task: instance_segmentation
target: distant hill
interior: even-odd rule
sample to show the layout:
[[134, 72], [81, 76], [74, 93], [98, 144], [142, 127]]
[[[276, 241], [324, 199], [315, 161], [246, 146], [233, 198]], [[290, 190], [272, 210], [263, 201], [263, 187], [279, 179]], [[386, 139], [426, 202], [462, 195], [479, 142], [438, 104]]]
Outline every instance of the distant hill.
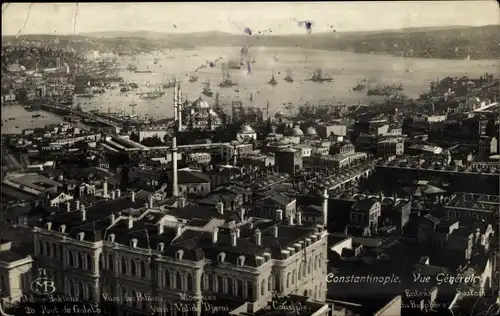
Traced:
[[[104, 43], [108, 46], [115, 43], [122, 48], [143, 49], [148, 50], [155, 46], [159, 48], [191, 48], [199, 46], [262, 46], [298, 47], [315, 49], [349, 51], [353, 52], [429, 58], [462, 59], [469, 55], [471, 59], [487, 59], [500, 58], [500, 25], [491, 25], [478, 27], [462, 26], [407, 28], [391, 30], [348, 32], [315, 33], [311, 34], [270, 36], [252, 35], [239, 35], [216, 31], [179, 34], [145, 31], [124, 32], [113, 31], [85, 33], [64, 37], [69, 40], [78, 40], [87, 39], [93, 42]], [[51, 37], [55, 38], [61, 36], [41, 35], [24, 35], [19, 38], [33, 40]]]

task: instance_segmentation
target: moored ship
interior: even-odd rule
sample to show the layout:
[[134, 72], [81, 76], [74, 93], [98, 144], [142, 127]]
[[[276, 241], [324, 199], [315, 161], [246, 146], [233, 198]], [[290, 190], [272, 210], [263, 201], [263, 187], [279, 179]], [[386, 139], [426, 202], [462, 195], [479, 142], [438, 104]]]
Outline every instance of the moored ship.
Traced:
[[267, 83], [273, 86], [277, 85], [278, 83], [276, 79], [275, 78], [274, 72], [273, 71], [272, 76], [269, 82]]
[[213, 91], [212, 91], [209, 78], [207, 76], [204, 87], [202, 91], [203, 94], [209, 97], [212, 97], [213, 95]]
[[307, 80], [310, 81], [322, 83], [325, 82], [329, 82], [333, 81], [333, 78], [328, 76], [324, 74], [321, 68], [317, 68], [310, 79]]

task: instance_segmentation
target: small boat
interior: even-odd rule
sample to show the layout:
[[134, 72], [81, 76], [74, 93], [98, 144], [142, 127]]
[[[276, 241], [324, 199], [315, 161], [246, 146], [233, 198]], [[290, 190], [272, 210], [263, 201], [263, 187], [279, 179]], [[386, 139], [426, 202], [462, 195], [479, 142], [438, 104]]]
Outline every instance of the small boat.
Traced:
[[267, 83], [273, 86], [277, 85], [278, 83], [275, 78], [274, 71], [272, 75], [272, 76], [269, 82]]
[[195, 74], [192, 74], [189, 78], [189, 82], [192, 82], [190, 83], [198, 81], [199, 77]]
[[285, 78], [283, 79], [286, 81], [290, 83], [294, 82], [294, 79], [293, 78], [291, 69], [288, 69], [287, 72], [287, 74]]

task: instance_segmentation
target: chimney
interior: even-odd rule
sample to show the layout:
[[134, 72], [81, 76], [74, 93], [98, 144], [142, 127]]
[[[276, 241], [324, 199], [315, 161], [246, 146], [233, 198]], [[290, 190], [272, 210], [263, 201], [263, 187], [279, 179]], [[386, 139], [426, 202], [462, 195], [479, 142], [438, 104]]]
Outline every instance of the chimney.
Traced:
[[276, 225], [275, 224], [273, 228], [274, 232], [274, 237], [277, 238], [278, 238], [278, 226]]
[[114, 200], [115, 200], [116, 196], [116, 192], [114, 191], [112, 191], [111, 194], [111, 199]]
[[255, 243], [260, 246], [261, 246], [261, 233], [260, 229], [256, 229], [255, 232]]
[[282, 221], [283, 219], [283, 210], [279, 209], [277, 210], [276, 211], [276, 217], [278, 218], [275, 218], [279, 221]]
[[104, 181], [103, 186], [103, 196], [106, 197], [108, 196], [108, 185], [107, 181]]
[[172, 159], [173, 174], [172, 181], [172, 194], [175, 198], [179, 196], [178, 179], [178, 171], [177, 162], [178, 164], [177, 157], [177, 150], [178, 150], [176, 142], [176, 137], [172, 137], [172, 148], [171, 146]]
[[290, 225], [294, 225], [294, 218], [291, 213], [290, 216], [288, 218], [288, 224]]
[[82, 221], [86, 221], [86, 214], [85, 205], [82, 205], [80, 210], [81, 214], [81, 219]]
[[231, 245], [234, 247], [236, 247], [237, 243], [237, 236], [236, 231], [231, 231], [230, 235], [231, 239]]
[[213, 244], [216, 244], [218, 240], [218, 229], [217, 227], [213, 229], [212, 240]]
[[160, 223], [157, 225], [158, 231], [158, 235], [162, 235], [164, 232], [164, 227], [162, 223]]
[[302, 214], [300, 211], [296, 213], [297, 219], [296, 218], [297, 224], [298, 225], [302, 225]]
[[153, 208], [154, 199], [153, 195], [150, 195], [148, 199], [148, 206], [149, 208]]
[[219, 214], [223, 215], [224, 213], [224, 204], [222, 202], [218, 202], [216, 205], [217, 210]]
[[180, 197], [179, 200], [179, 206], [180, 208], [184, 208], [186, 205], [186, 198], [184, 197]]
[[118, 189], [116, 191], [116, 197], [119, 198], [121, 197], [121, 191], [122, 190]]
[[115, 222], [116, 220], [116, 217], [114, 213], [113, 212], [110, 216], [110, 221], [112, 226]]
[[78, 200], [74, 201], [76, 202], [76, 210], [80, 210], [80, 201]]
[[240, 210], [240, 217], [241, 221], [244, 221], [245, 214], [245, 210], [246, 209], [242, 208]]
[[131, 197], [131, 201], [134, 202], [135, 202], [135, 192], [132, 192]]
[[130, 215], [128, 218], [128, 229], [134, 228], [133, 227], [133, 219]]
[[66, 211], [69, 212], [71, 211], [71, 204], [68, 200], [68, 202], [66, 202]]
[[176, 237], [177, 237], [181, 236], [182, 232], [182, 226], [180, 225], [179, 224], [176, 228]]

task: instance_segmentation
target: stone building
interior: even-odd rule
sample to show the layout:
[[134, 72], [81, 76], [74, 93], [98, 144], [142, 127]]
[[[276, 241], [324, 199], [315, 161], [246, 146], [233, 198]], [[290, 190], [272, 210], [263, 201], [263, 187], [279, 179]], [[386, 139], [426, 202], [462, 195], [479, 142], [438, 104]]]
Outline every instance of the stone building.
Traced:
[[152, 311], [159, 315], [174, 315], [172, 311], [183, 310], [182, 315], [202, 315], [215, 310], [228, 313], [247, 303], [247, 312], [255, 312], [267, 305], [274, 293], [308, 296], [313, 301], [324, 302], [326, 298], [327, 244], [327, 234], [322, 225], [308, 226], [303, 224], [300, 216], [286, 223], [274, 220], [247, 217], [244, 210], [227, 212], [221, 202], [215, 207], [189, 206], [165, 211], [156, 206], [153, 198], [139, 199], [134, 195], [122, 197], [116, 192], [112, 200], [96, 202], [93, 206], [68, 202], [66, 212], [55, 214], [41, 220], [34, 231], [36, 267], [46, 269], [48, 277], [54, 280], [57, 290], [67, 295], [78, 296], [82, 302], [100, 302], [103, 313], [118, 309], [121, 315], [151, 315]]

